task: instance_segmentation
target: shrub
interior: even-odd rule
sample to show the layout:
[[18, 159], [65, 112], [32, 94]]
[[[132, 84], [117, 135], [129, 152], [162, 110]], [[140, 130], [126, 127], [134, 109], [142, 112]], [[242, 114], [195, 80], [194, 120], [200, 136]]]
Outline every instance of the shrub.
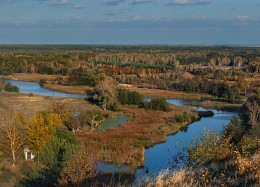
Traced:
[[137, 92], [133, 92], [123, 89], [119, 89], [118, 92], [118, 100], [121, 104], [126, 105], [124, 104], [131, 105], [140, 105], [143, 101], [143, 96]]
[[226, 136], [230, 136], [231, 138], [231, 142], [236, 144], [237, 143], [240, 141], [244, 133], [245, 129], [245, 128], [241, 123], [239, 119], [235, 116], [231, 119], [231, 120], [229, 124], [224, 130], [224, 135]]
[[46, 80], [42, 79], [39, 80], [39, 84], [42, 88], [46, 82]]
[[208, 164], [212, 162], [220, 161], [228, 159], [231, 156], [232, 152], [231, 146], [229, 138], [220, 138], [216, 132], [214, 132], [206, 131], [204, 135], [199, 138], [199, 137], [195, 138], [192, 142], [187, 148], [189, 153], [189, 156], [190, 160], [197, 164]]
[[256, 95], [256, 96], [249, 97], [245, 103], [244, 104], [242, 108], [241, 116], [242, 120], [242, 122], [248, 127], [246, 128], [251, 128], [253, 126], [259, 126], [260, 124], [260, 95]]
[[4, 89], [6, 90], [4, 91], [13, 92], [19, 92], [19, 88], [16, 86], [12, 86], [12, 84], [11, 83], [7, 83], [7, 84]]
[[154, 110], [163, 111], [170, 111], [169, 105], [166, 100], [167, 99], [161, 98], [155, 98], [157, 99], [153, 99], [149, 102], [143, 102], [139, 105], [142, 107], [146, 109]]

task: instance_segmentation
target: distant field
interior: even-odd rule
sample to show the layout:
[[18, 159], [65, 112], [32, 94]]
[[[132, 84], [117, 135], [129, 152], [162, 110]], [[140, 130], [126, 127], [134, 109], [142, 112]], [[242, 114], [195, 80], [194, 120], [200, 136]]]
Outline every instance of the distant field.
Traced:
[[141, 94], [147, 97], [159, 97], [172, 98], [193, 99], [210, 98], [211, 96], [207, 94], [200, 94], [188, 93], [175, 91], [169, 90], [152, 89], [144, 88], [139, 88], [132, 86], [122, 86], [122, 87], [127, 89], [131, 91], [135, 91], [140, 93]]
[[58, 75], [49, 75], [45, 74], [31, 73], [33, 74], [27, 73], [15, 73], [15, 74], [4, 76], [6, 75], [0, 75], [1, 78], [3, 78], [17, 80], [26, 81], [37, 82], [42, 79], [47, 80], [53, 80], [59, 77], [62, 77]]

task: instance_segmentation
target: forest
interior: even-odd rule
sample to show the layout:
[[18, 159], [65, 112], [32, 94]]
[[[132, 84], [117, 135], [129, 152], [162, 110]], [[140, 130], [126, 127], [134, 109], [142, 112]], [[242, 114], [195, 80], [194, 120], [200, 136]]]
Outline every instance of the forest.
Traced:
[[[260, 86], [260, 47], [193, 46], [154, 46], [58, 45], [0, 45], [0, 131], [1, 135], [0, 154], [1, 178], [0, 185], [21, 186], [172, 186], [256, 186], [260, 184]], [[185, 149], [188, 154], [173, 158], [170, 167], [158, 175], [137, 180], [135, 178], [135, 170], [145, 166], [145, 152], [147, 148], [166, 141], [167, 136], [187, 131], [189, 125], [202, 119], [213, 117], [218, 110], [223, 111], [229, 110], [235, 114], [221, 133], [207, 131], [199, 137], [195, 137]], [[86, 99], [54, 97], [27, 93], [5, 80], [38, 82], [38, 88], [83, 95]], [[100, 161], [119, 165], [128, 164], [131, 168], [115, 177], [112, 173], [103, 173], [97, 168]], [[104, 131], [98, 131], [106, 120], [122, 114], [127, 115], [128, 121], [115, 128]], [[200, 106], [208, 110], [200, 111], [188, 107], [170, 104], [168, 98], [196, 99], [194, 106]], [[179, 159], [186, 163], [186, 167], [172, 169]], [[24, 160], [24, 149], [29, 151], [29, 156], [35, 156], [30, 160]]]

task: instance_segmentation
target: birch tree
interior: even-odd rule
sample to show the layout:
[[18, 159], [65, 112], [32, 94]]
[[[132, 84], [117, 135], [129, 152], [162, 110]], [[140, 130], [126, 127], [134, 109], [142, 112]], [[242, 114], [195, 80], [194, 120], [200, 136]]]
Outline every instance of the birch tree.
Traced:
[[14, 167], [18, 156], [22, 149], [24, 144], [26, 143], [27, 137], [26, 129], [24, 125], [19, 121], [19, 118], [21, 118], [21, 115], [17, 115], [14, 121], [8, 122], [6, 124], [3, 129], [4, 141], [5, 144], [7, 148], [7, 152], [11, 155], [12, 159], [12, 166]]

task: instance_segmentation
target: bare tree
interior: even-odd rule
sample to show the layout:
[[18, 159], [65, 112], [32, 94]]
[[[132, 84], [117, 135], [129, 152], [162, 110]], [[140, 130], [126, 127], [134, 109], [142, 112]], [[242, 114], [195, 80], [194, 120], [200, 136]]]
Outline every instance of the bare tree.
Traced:
[[13, 121], [9, 122], [7, 122], [3, 129], [4, 139], [5, 144], [7, 147], [6, 151], [11, 155], [13, 163], [12, 165], [14, 168], [17, 158], [17, 157], [21, 151], [21, 150], [23, 146], [26, 142], [27, 138], [26, 130], [22, 123], [21, 124], [17, 118]]

